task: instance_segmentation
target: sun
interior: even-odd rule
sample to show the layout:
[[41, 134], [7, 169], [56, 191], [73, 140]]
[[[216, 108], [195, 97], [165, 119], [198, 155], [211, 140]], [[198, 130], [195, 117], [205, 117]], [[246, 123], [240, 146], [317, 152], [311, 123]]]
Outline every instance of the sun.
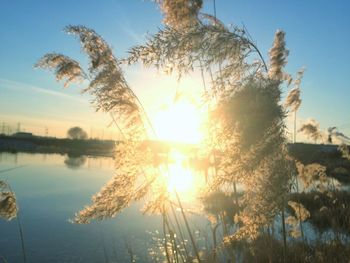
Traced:
[[170, 143], [172, 149], [168, 153], [169, 161], [163, 171], [165, 181], [168, 192], [174, 197], [176, 193], [180, 194], [182, 199], [189, 201], [194, 200], [198, 190], [199, 180], [196, 172], [189, 166], [189, 155], [192, 154], [183, 148], [184, 144], [190, 144], [189, 147], [196, 147], [204, 140], [203, 124], [207, 115], [206, 110], [197, 106], [201, 103], [195, 100], [196, 96], [188, 90], [196, 85], [184, 85], [190, 87], [185, 91], [181, 90], [177, 90], [175, 98], [171, 99], [172, 102], [162, 107], [152, 115], [152, 123], [158, 140]]
[[201, 141], [203, 136], [200, 128], [202, 120], [202, 114], [198, 108], [194, 105], [188, 101], [179, 101], [165, 107], [159, 111], [155, 114], [154, 121], [154, 127], [156, 131], [157, 135], [160, 140], [185, 143], [196, 144]]

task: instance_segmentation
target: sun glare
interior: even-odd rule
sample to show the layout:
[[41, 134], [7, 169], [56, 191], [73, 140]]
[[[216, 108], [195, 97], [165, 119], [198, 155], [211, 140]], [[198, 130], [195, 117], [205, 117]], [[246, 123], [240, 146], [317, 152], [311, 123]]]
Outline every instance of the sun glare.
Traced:
[[202, 138], [202, 134], [200, 130], [201, 120], [201, 113], [194, 105], [189, 102], [185, 101], [181, 101], [173, 104], [159, 111], [156, 115], [154, 119], [154, 125], [159, 139], [174, 142], [191, 143], [195, 144], [200, 142]]
[[195, 182], [193, 173], [186, 164], [186, 156], [181, 153], [173, 150], [170, 154], [171, 158], [171, 162], [169, 163], [167, 177], [167, 187], [169, 192], [173, 194], [175, 190], [182, 195], [180, 196], [189, 198], [195, 191]]

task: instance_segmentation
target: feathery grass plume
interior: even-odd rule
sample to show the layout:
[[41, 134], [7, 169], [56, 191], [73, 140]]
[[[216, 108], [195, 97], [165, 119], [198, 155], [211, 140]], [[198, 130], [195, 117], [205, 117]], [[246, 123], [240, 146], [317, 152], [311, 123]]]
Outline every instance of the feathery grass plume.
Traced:
[[198, 23], [198, 15], [199, 11], [202, 7], [202, 0], [156, 0], [160, 7], [164, 15], [164, 23], [167, 25], [179, 30], [182, 30], [191, 26]]
[[287, 96], [285, 103], [285, 107], [290, 108], [294, 111], [294, 112], [298, 110], [301, 104], [301, 100], [300, 95], [301, 92], [300, 87], [301, 80], [304, 74], [305, 69], [303, 68], [299, 70], [297, 74], [297, 78], [293, 81], [294, 86], [290, 91]]
[[304, 75], [305, 69], [305, 67], [303, 67], [297, 72], [297, 76], [293, 83], [296, 86], [294, 87], [298, 87], [300, 88], [301, 81]]
[[[209, 91], [217, 96], [208, 96], [208, 104], [212, 105], [208, 122], [207, 145], [200, 145], [200, 150], [209, 159], [212, 173], [208, 177], [208, 193], [219, 191], [230, 193], [235, 192], [236, 183], [242, 184], [244, 190], [241, 202], [243, 209], [236, 218], [244, 225], [237, 224], [237, 232], [227, 232], [227, 240], [235, 240], [239, 238], [254, 239], [260, 234], [262, 229], [272, 223], [278, 213], [285, 207], [284, 202], [289, 188], [291, 171], [294, 164], [288, 157], [285, 134], [285, 112], [281, 105], [281, 88], [283, 67], [288, 53], [285, 48], [284, 33], [277, 33], [274, 46], [271, 51], [271, 68], [268, 74], [259, 73], [259, 69], [265, 65], [261, 54], [244, 30], [234, 27], [230, 29], [223, 27], [222, 23], [205, 23], [200, 21], [183, 30], [178, 30], [171, 26], [167, 26], [149, 39], [145, 45], [138, 46], [130, 50], [130, 55], [126, 61], [131, 64], [140, 61], [146, 66], [152, 66], [182, 75], [201, 67], [207, 74], [217, 68]], [[68, 32], [78, 35], [82, 43], [83, 49], [90, 57], [91, 63], [89, 70], [90, 84], [86, 90], [95, 95], [98, 108], [111, 113], [124, 124], [121, 129], [126, 132], [126, 140], [116, 146], [116, 176], [97, 194], [93, 197], [92, 204], [79, 213], [74, 220], [79, 223], [86, 223], [93, 219], [103, 219], [115, 215], [135, 200], [146, 199], [151, 200], [145, 205], [144, 212], [160, 213], [165, 217], [164, 211], [169, 200], [163, 177], [159, 176], [159, 157], [153, 150], [139, 142], [147, 138], [142, 107], [124, 80], [118, 63], [107, 44], [93, 31], [84, 27], [69, 27]], [[251, 63], [253, 56], [258, 56], [260, 63]], [[189, 235], [191, 233], [184, 215], [184, 219]]]
[[333, 143], [333, 139], [332, 137], [333, 131], [336, 131], [337, 129], [337, 127], [333, 126], [334, 127], [330, 127], [327, 129], [327, 133], [328, 139], [327, 138], [328, 143]]
[[12, 220], [10, 219], [16, 218], [18, 210], [16, 202], [16, 198], [14, 193], [10, 190], [9, 185], [5, 182], [0, 180], [0, 218], [7, 220]]
[[[264, 64], [259, 51], [246, 34], [244, 30], [235, 27], [231, 30], [224, 27], [222, 23], [208, 23], [201, 22], [185, 30], [180, 31], [170, 27], [166, 27], [150, 38], [145, 45], [138, 46], [131, 49], [128, 60], [130, 64], [140, 61], [146, 66], [155, 66], [159, 69], [170, 68], [169, 72], [176, 72], [181, 76], [189, 72], [196, 70], [197, 66], [202, 66], [208, 71], [221, 65], [221, 69], [216, 72], [209, 91], [216, 94], [215, 101], [207, 102], [213, 105], [208, 126], [208, 140], [207, 154], [215, 153], [214, 164], [216, 172], [210, 176], [208, 192], [221, 190], [226, 191], [232, 191], [232, 186], [237, 182], [243, 184], [245, 190], [243, 198], [246, 206], [241, 215], [245, 225], [236, 236], [255, 238], [259, 233], [260, 226], [270, 224], [282, 206], [283, 196], [288, 192], [289, 172], [293, 166], [287, 157], [284, 134], [285, 127], [284, 122], [285, 113], [280, 104], [281, 95], [280, 84], [282, 80], [278, 82], [262, 74], [257, 74], [259, 67]], [[285, 50], [284, 33], [278, 33], [276, 43], [280, 45], [273, 48], [273, 61], [279, 60], [279, 70], [281, 71], [286, 62], [287, 51]], [[253, 54], [257, 54], [262, 62], [258, 65], [247, 61]], [[277, 50], [282, 53], [282, 57], [276, 54]], [[277, 65], [272, 63], [275, 71]], [[259, 182], [262, 187], [257, 187]]]
[[80, 80], [83, 78], [89, 82], [89, 86], [81, 91], [88, 92], [95, 97], [93, 104], [98, 111], [109, 112], [117, 120], [118, 124], [125, 134], [133, 137], [137, 134], [145, 138], [145, 131], [140, 128], [144, 126], [144, 120], [145, 114], [136, 96], [130, 88], [124, 78], [118, 61], [114, 56], [111, 49], [101, 36], [98, 35], [94, 30], [81, 26], [69, 26], [64, 29], [69, 34], [76, 35], [80, 40], [83, 51], [90, 57], [90, 66], [88, 70], [89, 74], [84, 73], [78, 62], [66, 56], [54, 53], [46, 54], [36, 65], [36, 67], [53, 70], [58, 81], [65, 77], [69, 80], [64, 84], [67, 85], [73, 81]]
[[332, 140], [335, 139], [342, 144], [349, 144], [350, 142], [350, 137], [347, 136], [343, 133], [339, 131], [337, 127], [329, 127], [327, 130], [329, 139], [330, 141], [334, 141]]
[[61, 80], [65, 79], [64, 87], [68, 87], [70, 83], [76, 82], [80, 82], [84, 80], [87, 76], [83, 70], [78, 62], [68, 57], [61, 54], [53, 53], [49, 53], [42, 57], [35, 65], [36, 68], [41, 68], [46, 69], [53, 70], [57, 81], [61, 81]]
[[313, 190], [318, 190], [322, 192], [326, 191], [328, 186], [331, 184], [332, 179], [328, 177], [326, 172], [327, 168], [324, 166], [317, 163], [307, 164], [309, 165], [303, 165], [302, 163], [298, 162], [297, 161], [297, 165], [298, 175], [302, 182], [304, 187], [304, 191], [308, 190], [311, 188], [315, 189]]
[[245, 189], [243, 197], [243, 211], [235, 218], [243, 225], [234, 233], [225, 239], [225, 242], [244, 239], [251, 240], [256, 239], [261, 233], [261, 228], [271, 224], [283, 207], [285, 196], [288, 192], [290, 181], [290, 171], [293, 167], [294, 163], [286, 158], [283, 152], [280, 154], [275, 153], [266, 157], [260, 164], [258, 168], [250, 174], [245, 174], [243, 181], [243, 185]]
[[[73, 222], [82, 223], [87, 223], [94, 219], [102, 219], [114, 216], [133, 202], [147, 197], [149, 201], [145, 206], [147, 211], [159, 213], [168, 197], [158, 189], [165, 186], [156, 164], [156, 155], [144, 141], [149, 137], [149, 131], [146, 127], [148, 119], [140, 102], [125, 80], [118, 61], [114, 56], [111, 49], [101, 36], [91, 29], [81, 26], [68, 26], [65, 31], [78, 37], [81, 43], [83, 51], [87, 54], [90, 59], [89, 74], [82, 74], [88, 82], [88, 87], [82, 90], [94, 96], [93, 105], [99, 110], [110, 113], [113, 120], [124, 136], [124, 141], [117, 144], [116, 149], [117, 158], [115, 164], [116, 175], [92, 198], [92, 203], [77, 214]], [[62, 55], [58, 56], [49, 54], [39, 61], [37, 67], [53, 69], [54, 73], [58, 74], [57, 79], [60, 80], [62, 75], [62, 64], [70, 64], [79, 65], [71, 59]], [[69, 67], [64, 73], [68, 76], [77, 72], [77, 67]]]
[[88, 223], [93, 219], [101, 220], [115, 216], [132, 203], [141, 199], [145, 201], [142, 211], [145, 214], [163, 214], [168, 212], [171, 198], [167, 186], [167, 178], [163, 174], [165, 168], [169, 160], [152, 147], [148, 141], [143, 141], [125, 140], [116, 144], [116, 150], [115, 154], [117, 157], [115, 163], [115, 175], [99, 192], [92, 197], [92, 204], [86, 207], [81, 211], [75, 215], [74, 222], [79, 223]]
[[219, 26], [223, 29], [227, 28], [226, 27], [223, 23], [223, 22], [216, 18], [216, 17], [209, 14], [204, 13], [200, 13], [199, 16], [202, 20], [201, 22], [204, 23], [205, 19], [206, 20], [213, 25], [215, 25]]
[[283, 197], [288, 192], [290, 177], [290, 172], [293, 167], [293, 162], [288, 159], [283, 132], [285, 127], [283, 122], [284, 112], [279, 103], [280, 99], [280, 92], [274, 81], [254, 77], [232, 95], [218, 104], [212, 116], [213, 126], [216, 125], [217, 130], [209, 133], [215, 136], [212, 140], [219, 153], [216, 159], [217, 174], [211, 179], [210, 186], [213, 190], [223, 188], [228, 190], [234, 181], [238, 182], [243, 185], [244, 192], [243, 197], [243, 210], [236, 218], [244, 225], [236, 232], [224, 240], [228, 242], [243, 238], [254, 239], [259, 235], [261, 226], [269, 225], [283, 206]]
[[[244, 85], [229, 97], [237, 100], [240, 106], [231, 108], [227, 116], [233, 120], [223, 122], [225, 127], [228, 123], [232, 126], [223, 128], [220, 136], [225, 135], [220, 140], [230, 146], [226, 155], [237, 162], [223, 162], [224, 166], [222, 170], [227, 172], [217, 185], [222, 187], [222, 182], [229, 183], [230, 174], [235, 174], [237, 181], [244, 185], [244, 209], [237, 218], [243, 225], [233, 234], [225, 238], [226, 243], [241, 239], [255, 240], [260, 234], [261, 227], [271, 224], [279, 212], [284, 209], [284, 201], [289, 190], [291, 171], [295, 169], [294, 162], [288, 156], [286, 148], [286, 140], [283, 134], [285, 127], [284, 122], [285, 112], [280, 106], [281, 93], [280, 84], [283, 80], [282, 69], [286, 62], [286, 57], [288, 53], [285, 49], [284, 34], [278, 33], [271, 53], [272, 61], [268, 76], [256, 74], [254, 82], [250, 82], [251, 87]], [[230, 130], [235, 131], [229, 139], [234, 139], [230, 144], [224, 139]], [[239, 98], [241, 92], [247, 94], [246, 99]], [[219, 170], [214, 181], [221, 177]], [[277, 66], [276, 61], [280, 61]], [[216, 122], [221, 120], [216, 118]]]
[[274, 43], [273, 41], [273, 46], [270, 50], [269, 55], [270, 53], [270, 66], [268, 74], [270, 79], [281, 81], [285, 79], [286, 78], [286, 74], [284, 73], [283, 68], [287, 63], [287, 59], [289, 52], [286, 48], [285, 37], [285, 32], [278, 30], [275, 34]]
[[293, 209], [293, 212], [295, 216], [289, 216], [286, 220], [287, 223], [293, 227], [290, 231], [290, 235], [295, 238], [300, 237], [301, 235], [300, 227], [299, 223], [300, 224], [309, 218], [310, 218], [310, 212], [300, 203], [292, 201], [288, 201], [288, 205]]
[[283, 134], [285, 127], [284, 122], [285, 112], [280, 105], [281, 93], [279, 83], [261, 75], [255, 75], [240, 81], [241, 87], [231, 94], [222, 97], [213, 113], [212, 120], [212, 127], [217, 127], [209, 133], [214, 135], [214, 147], [221, 153], [216, 162], [217, 172], [211, 183], [211, 187], [217, 188], [224, 187], [229, 189], [232, 182], [236, 181], [243, 185], [244, 191], [243, 199], [245, 208], [237, 218], [243, 223], [243, 227], [226, 239], [226, 242], [244, 238], [255, 239], [259, 234], [261, 226], [265, 226], [271, 223], [283, 206], [283, 197], [288, 191], [290, 179], [290, 171], [294, 169], [293, 162], [289, 159], [285, 146], [285, 138]]
[[292, 108], [293, 111], [295, 111], [299, 109], [301, 103], [300, 94], [300, 89], [298, 88], [294, 88], [290, 90], [286, 99], [285, 106], [288, 107]]
[[[204, 71], [211, 71], [212, 68], [216, 68], [220, 64], [222, 70], [214, 72], [213, 80], [210, 92], [213, 93], [218, 91], [223, 92], [230, 92], [240, 86], [240, 81], [246, 76], [255, 72], [263, 63], [254, 64], [254, 65], [246, 63], [245, 59], [251, 54], [256, 53], [261, 54], [242, 29], [235, 27], [231, 30], [225, 27], [219, 22], [207, 24], [203, 22], [192, 26], [187, 30], [177, 30], [168, 26], [161, 30], [156, 34], [150, 37], [146, 44], [134, 47], [129, 52], [129, 56], [126, 61], [130, 64], [140, 62], [147, 67], [154, 66], [158, 69], [164, 69], [170, 73], [174, 72], [179, 75], [179, 79], [183, 75], [202, 67]], [[260, 61], [264, 60], [259, 55]]]
[[223, 192], [217, 191], [218, 192], [213, 192], [206, 196], [204, 196], [202, 201], [204, 206], [204, 210], [208, 215], [209, 221], [211, 221], [215, 226], [219, 220], [219, 218], [222, 214], [225, 218], [225, 222], [233, 223], [234, 218], [236, 214], [238, 214], [240, 207], [235, 204], [235, 198], [232, 194], [228, 195]]
[[301, 100], [300, 95], [301, 91], [300, 86], [301, 80], [303, 76], [305, 70], [306, 69], [302, 68], [297, 72], [297, 76], [293, 83], [295, 85], [294, 86], [290, 91], [287, 96], [285, 103], [285, 107], [287, 108], [291, 108], [294, 113], [294, 123], [293, 140], [294, 144], [296, 141], [296, 133], [297, 135], [296, 126], [296, 113], [299, 108], [301, 104]]
[[26, 257], [26, 252], [25, 248], [24, 243], [23, 231], [18, 212], [18, 206], [17, 206], [15, 193], [12, 191], [11, 186], [7, 183], [1, 180], [0, 181], [0, 219], [11, 220], [15, 218], [16, 218], [21, 242], [23, 261], [25, 263], [27, 262]]
[[89, 223], [92, 219], [96, 219], [100, 220], [116, 216], [119, 213], [133, 202], [143, 199], [147, 201], [143, 208], [143, 213], [156, 214], [161, 214], [164, 210], [168, 208], [168, 192], [166, 188], [165, 177], [160, 175], [157, 163], [156, 154], [152, 153], [150, 147], [143, 145], [140, 146], [140, 141], [123, 141], [116, 144], [116, 151], [115, 155], [117, 156], [115, 163], [115, 176], [96, 194], [92, 198], [92, 204], [86, 207], [81, 211], [75, 215], [74, 223]]
[[350, 151], [348, 145], [347, 145], [344, 143], [340, 144], [338, 147], [338, 151], [340, 151], [344, 159], [345, 158], [349, 160], [350, 160]]
[[322, 133], [319, 127], [319, 123], [313, 119], [310, 119], [308, 120], [302, 124], [301, 128], [297, 131], [303, 133], [309, 138], [315, 141], [315, 143], [316, 143], [318, 139], [322, 139]]
[[304, 221], [310, 217], [310, 213], [302, 204], [292, 201], [288, 201], [288, 205], [292, 208], [293, 208], [295, 216], [298, 220]]

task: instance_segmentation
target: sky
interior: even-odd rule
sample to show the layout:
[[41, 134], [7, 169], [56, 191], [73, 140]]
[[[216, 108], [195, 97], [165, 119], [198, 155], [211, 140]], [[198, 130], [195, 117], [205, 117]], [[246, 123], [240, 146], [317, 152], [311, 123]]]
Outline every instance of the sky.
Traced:
[[[72, 57], [87, 64], [87, 59], [81, 51], [79, 43], [75, 38], [64, 33], [63, 28], [68, 25], [84, 25], [97, 31], [112, 47], [115, 55], [120, 58], [126, 56], [129, 48], [145, 42], [147, 35], [157, 32], [162, 25], [162, 15], [154, 3], [146, 0], [107, 0], [103, 1], [81, 0], [53, 0], [49, 1], [39, 0], [26, 1], [12, 0], [0, 0], [0, 125], [11, 126], [11, 130], [16, 130], [19, 122], [21, 130], [30, 131], [40, 135], [64, 137], [68, 128], [74, 126], [82, 126], [92, 137], [107, 138], [115, 138], [117, 132], [111, 127], [108, 115], [96, 112], [90, 104], [91, 97], [80, 93], [81, 86], [74, 86], [64, 89], [62, 83], [57, 83], [51, 73], [33, 67], [40, 57], [49, 52], [58, 52]], [[267, 61], [275, 31], [280, 28], [286, 32], [287, 47], [290, 51], [286, 70], [293, 75], [303, 66], [307, 68], [301, 85], [303, 101], [298, 114], [298, 125], [307, 119], [312, 118], [318, 121], [323, 130], [331, 126], [336, 126], [345, 134], [350, 135], [350, 85], [348, 79], [350, 74], [348, 46], [350, 42], [350, 1], [308, 0], [293, 0], [288, 1], [274, 0], [216, 0], [217, 17], [227, 25], [231, 24], [246, 27]], [[150, 115], [173, 97], [177, 86], [175, 77], [169, 77], [152, 69], [145, 69], [139, 65], [127, 68], [123, 68], [127, 81], [143, 102]], [[200, 85], [201, 80], [196, 76], [189, 76], [184, 80], [183, 85]], [[213, 14], [213, 0], [204, 0], [203, 12]]]

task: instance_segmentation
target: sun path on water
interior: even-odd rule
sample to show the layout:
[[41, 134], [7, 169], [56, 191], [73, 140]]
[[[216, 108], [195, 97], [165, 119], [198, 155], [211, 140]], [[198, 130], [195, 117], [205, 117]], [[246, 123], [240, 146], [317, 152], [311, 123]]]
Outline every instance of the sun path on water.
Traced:
[[[170, 104], [163, 105], [153, 116], [152, 121], [158, 139], [165, 142], [197, 145], [203, 140], [204, 134], [202, 130], [202, 125], [205, 119], [206, 112], [198, 106], [200, 104], [192, 97], [185, 93], [177, 92]], [[178, 151], [175, 149], [169, 153], [170, 162], [166, 174], [167, 186], [169, 193], [174, 193], [175, 189], [184, 199], [192, 199], [197, 189], [198, 179], [193, 170], [191, 170], [188, 164], [188, 157], [185, 152]]]

